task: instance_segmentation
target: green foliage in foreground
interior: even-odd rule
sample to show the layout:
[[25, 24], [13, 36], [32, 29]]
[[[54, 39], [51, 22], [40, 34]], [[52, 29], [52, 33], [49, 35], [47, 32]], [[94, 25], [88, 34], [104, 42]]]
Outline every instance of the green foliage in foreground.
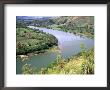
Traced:
[[40, 74], [93, 74], [94, 72], [94, 54], [93, 49], [86, 52], [82, 52], [80, 55], [73, 57], [69, 58], [68, 60], [64, 60], [63, 58], [59, 57], [59, 54], [57, 57], [57, 61], [56, 62], [51, 64], [50, 67], [43, 69], [41, 69]]
[[35, 51], [39, 52], [43, 50], [48, 49], [48, 48], [58, 44], [58, 41], [53, 35], [47, 34], [38, 30], [32, 30], [28, 28], [17, 28], [16, 31], [16, 37], [17, 35], [16, 42], [16, 53], [17, 55], [30, 53]]
[[32, 68], [31, 69], [31, 65], [26, 63], [27, 64], [23, 65], [22, 70], [24, 75], [25, 74], [34, 74], [34, 72]]
[[[94, 50], [93, 48], [89, 50], [86, 51], [83, 46], [84, 45], [81, 45], [82, 51], [82, 52], [77, 55], [73, 56], [72, 57], [67, 59], [68, 60], [63, 59], [59, 53], [57, 56], [56, 61], [55, 61], [52, 63], [46, 68], [41, 68], [41, 70], [39, 71], [35, 71], [33, 68], [33, 73], [36, 74], [34, 73], [39, 74], [94, 74]], [[25, 70], [27, 71], [23, 70], [23, 73], [28, 74], [32, 74], [29, 72], [30, 70], [31, 69], [32, 72], [32, 68], [27, 68], [29, 69]], [[26, 72], [28, 73], [25, 73]]]

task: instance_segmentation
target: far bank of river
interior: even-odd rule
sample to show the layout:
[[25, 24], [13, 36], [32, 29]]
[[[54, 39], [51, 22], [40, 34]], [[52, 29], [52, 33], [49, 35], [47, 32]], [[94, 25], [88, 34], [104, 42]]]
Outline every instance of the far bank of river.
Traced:
[[[75, 55], [81, 51], [80, 46], [81, 43], [83, 43], [86, 47], [88, 49], [94, 46], [94, 40], [83, 36], [77, 35], [70, 33], [61, 31], [55, 30], [44, 28], [36, 27], [32, 26], [28, 26], [31, 28], [35, 30], [38, 29], [44, 32], [54, 35], [58, 40], [58, 46], [60, 49], [61, 54], [63, 58], [68, 58], [73, 55]], [[32, 67], [35, 68], [39, 69], [42, 68], [46, 67], [55, 60], [56, 56], [56, 53], [54, 52], [44, 52], [46, 53], [37, 54], [39, 55], [33, 56], [29, 59], [31, 60], [27, 60], [23, 62], [20, 62], [20, 60], [17, 60], [16, 64], [17, 70], [16, 68], [17, 72], [15, 73], [20, 74], [22, 73], [22, 67], [25, 63], [30, 64], [31, 64]]]

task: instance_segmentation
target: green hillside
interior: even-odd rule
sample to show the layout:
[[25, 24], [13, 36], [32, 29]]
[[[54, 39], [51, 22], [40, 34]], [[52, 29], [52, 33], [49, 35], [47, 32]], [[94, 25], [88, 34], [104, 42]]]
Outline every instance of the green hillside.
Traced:
[[40, 52], [44, 51], [46, 49], [50, 49], [48, 48], [58, 44], [58, 40], [53, 35], [47, 34], [41, 31], [37, 30], [33, 30], [25, 27], [26, 26], [20, 23], [17, 23], [16, 34], [16, 54], [18, 55], [30, 53], [35, 51], [39, 53]]
[[91, 38], [94, 38], [94, 17], [92, 16], [76, 16], [78, 17], [74, 16], [65, 17], [67, 16], [63, 16], [55, 18], [52, 20], [56, 23], [52, 25], [49, 25], [48, 28], [50, 28], [60, 30], [67, 32], [70, 32], [76, 34], [84, 35]]

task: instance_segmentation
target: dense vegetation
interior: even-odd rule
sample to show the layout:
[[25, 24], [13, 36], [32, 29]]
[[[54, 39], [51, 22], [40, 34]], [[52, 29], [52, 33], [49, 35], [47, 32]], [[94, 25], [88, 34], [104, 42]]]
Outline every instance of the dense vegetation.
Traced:
[[[49, 48], [50, 47], [55, 46], [53, 45], [57, 45], [58, 41], [53, 35], [47, 34], [41, 31], [37, 30], [32, 30], [23, 26], [26, 26], [21, 24], [22, 23], [18, 24], [17, 22], [17, 27], [18, 27], [20, 28], [16, 28], [16, 38], [17, 36], [16, 41], [16, 54], [18, 55], [22, 54], [26, 54], [34, 51], [39, 52], [37, 53], [44, 51], [44, 50]], [[21, 28], [22, 27], [24, 28]]]
[[25, 64], [22, 69], [22, 70], [24, 74], [94, 74], [94, 50], [93, 48], [92, 49], [85, 51], [87, 50], [83, 49], [82, 52], [75, 56], [73, 56], [65, 60], [66, 59], [62, 58], [60, 54], [57, 55], [56, 61], [55, 61], [52, 63], [46, 68], [41, 68], [40, 72], [39, 70], [38, 72], [37, 70], [32, 68], [31, 65]]

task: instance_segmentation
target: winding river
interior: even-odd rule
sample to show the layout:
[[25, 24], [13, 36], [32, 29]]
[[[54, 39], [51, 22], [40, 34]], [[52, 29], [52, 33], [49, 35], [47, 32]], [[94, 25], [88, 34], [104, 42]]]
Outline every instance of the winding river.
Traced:
[[[88, 49], [94, 46], [94, 40], [83, 36], [77, 35], [71, 33], [55, 30], [51, 29], [41, 28], [32, 26], [28, 26], [31, 28], [35, 30], [38, 29], [44, 32], [54, 35], [58, 40], [58, 47], [60, 48], [61, 54], [63, 58], [67, 58], [73, 55], [75, 55], [81, 51], [80, 46], [81, 43], [84, 43], [85, 47]], [[27, 60], [23, 62], [20, 62], [20, 60], [17, 60], [16, 65], [17, 69], [16, 67], [16, 73], [18, 74], [22, 74], [22, 68], [23, 64], [28, 63], [26, 64], [31, 64], [32, 67], [35, 68], [39, 69], [45, 67], [46, 67], [55, 60], [56, 56], [56, 53], [52, 52], [46, 52], [41, 54], [40, 54], [32, 57], [31, 60]]]

